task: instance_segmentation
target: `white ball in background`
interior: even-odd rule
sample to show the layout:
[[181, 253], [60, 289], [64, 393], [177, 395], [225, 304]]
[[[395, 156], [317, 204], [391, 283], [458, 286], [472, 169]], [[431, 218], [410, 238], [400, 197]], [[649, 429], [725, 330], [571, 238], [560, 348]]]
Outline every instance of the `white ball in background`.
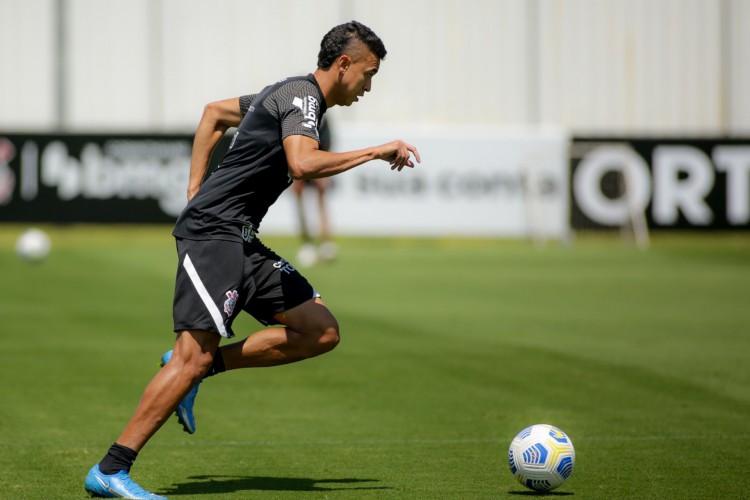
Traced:
[[312, 243], [303, 244], [297, 254], [297, 266], [305, 268], [310, 267], [314, 265], [318, 262], [318, 255], [316, 247]]
[[19, 237], [16, 242], [16, 253], [24, 260], [32, 262], [38, 262], [42, 260], [49, 254], [51, 247], [51, 242], [47, 234], [42, 230], [35, 228], [31, 228], [24, 231]]

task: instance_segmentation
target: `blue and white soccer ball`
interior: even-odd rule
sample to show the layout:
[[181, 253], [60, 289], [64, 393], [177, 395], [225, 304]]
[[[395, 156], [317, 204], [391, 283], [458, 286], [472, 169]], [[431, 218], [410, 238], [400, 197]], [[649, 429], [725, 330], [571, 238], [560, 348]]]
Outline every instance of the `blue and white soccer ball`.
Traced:
[[44, 259], [49, 254], [51, 247], [50, 239], [44, 231], [35, 228], [31, 228], [24, 231], [19, 237], [16, 242], [16, 252], [22, 259], [31, 262], [38, 262]]
[[561, 430], [551, 425], [545, 424], [535, 424], [524, 429], [517, 434], [511, 443], [508, 452], [508, 458], [510, 470], [518, 481], [525, 486], [536, 491], [550, 491], [560, 486], [571, 475], [575, 462], [575, 452], [571, 439]]

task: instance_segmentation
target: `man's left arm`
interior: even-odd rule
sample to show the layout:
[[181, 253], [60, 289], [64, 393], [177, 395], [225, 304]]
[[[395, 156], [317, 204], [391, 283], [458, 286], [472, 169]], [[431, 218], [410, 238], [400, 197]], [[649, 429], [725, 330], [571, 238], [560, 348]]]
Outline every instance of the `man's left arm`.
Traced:
[[206, 104], [194, 138], [191, 159], [190, 172], [187, 195], [189, 201], [197, 192], [208, 168], [211, 153], [227, 130], [240, 124], [243, 115], [241, 111], [240, 98], [231, 98]]

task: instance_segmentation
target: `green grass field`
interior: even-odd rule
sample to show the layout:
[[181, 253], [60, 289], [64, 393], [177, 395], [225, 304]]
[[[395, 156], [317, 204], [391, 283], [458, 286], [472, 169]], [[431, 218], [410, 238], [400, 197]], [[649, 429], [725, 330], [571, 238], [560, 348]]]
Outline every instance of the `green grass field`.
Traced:
[[[541, 251], [524, 242], [484, 240], [341, 239], [341, 257], [336, 263], [303, 271], [337, 315], [342, 327], [342, 343], [333, 353], [295, 365], [225, 373], [202, 384], [197, 405], [198, 433], [188, 437], [172, 418], [142, 452], [131, 475], [146, 488], [174, 499], [493, 499], [531, 496], [507, 471], [507, 448], [515, 433], [531, 423], [552, 423], [569, 433], [576, 447], [577, 459], [573, 477], [551, 495], [585, 499], [738, 499], [750, 496], [750, 361], [750, 235], [655, 235], [651, 250], [642, 253], [617, 237], [583, 236], [571, 248], [553, 245]], [[55, 248], [49, 258], [37, 266], [21, 262], [12, 251], [20, 226], [0, 225], [0, 499], [84, 499], [83, 477], [120, 433], [163, 352], [172, 346], [171, 305], [176, 258], [169, 227], [48, 227]], [[265, 243], [291, 259], [297, 247], [294, 239], [269, 238]], [[236, 331], [250, 333], [259, 327], [250, 317], [236, 322]]]

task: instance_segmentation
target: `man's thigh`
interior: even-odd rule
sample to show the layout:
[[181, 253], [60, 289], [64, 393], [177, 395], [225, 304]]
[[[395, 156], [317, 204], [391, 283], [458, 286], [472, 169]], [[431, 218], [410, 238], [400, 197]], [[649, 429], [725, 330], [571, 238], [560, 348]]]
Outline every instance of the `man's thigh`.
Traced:
[[312, 286], [302, 274], [288, 262], [259, 242], [255, 242], [252, 247], [251, 262], [254, 291], [253, 295], [249, 297], [243, 309], [264, 325], [278, 324], [277, 315], [296, 308], [319, 296]]
[[316, 297], [305, 302], [293, 308], [275, 315], [274, 318], [277, 322], [286, 326], [300, 333], [317, 333], [322, 332], [329, 328], [334, 328], [338, 330], [338, 322], [320, 297]]
[[246, 258], [243, 243], [215, 240], [177, 240], [179, 259], [176, 279], [173, 309], [175, 333], [190, 330], [204, 330], [217, 333], [224, 337], [230, 338], [234, 336], [231, 326], [234, 319], [242, 308], [242, 304], [254, 293], [245, 268]]

